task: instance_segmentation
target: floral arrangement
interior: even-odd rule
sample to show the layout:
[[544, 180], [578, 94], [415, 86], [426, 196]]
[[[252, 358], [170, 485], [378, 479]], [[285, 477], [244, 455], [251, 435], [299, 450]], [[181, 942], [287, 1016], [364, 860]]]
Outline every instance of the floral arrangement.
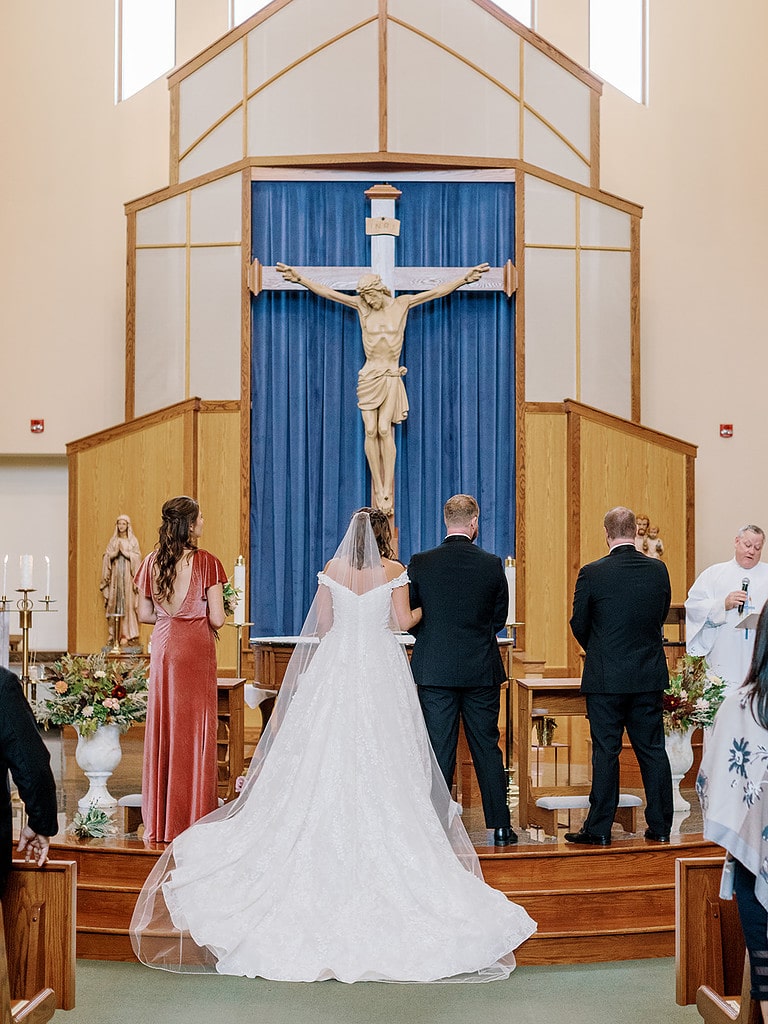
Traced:
[[108, 813], [99, 808], [95, 804], [91, 804], [86, 814], [76, 812], [71, 823], [65, 831], [79, 838], [105, 838], [116, 835], [118, 830]]
[[664, 691], [663, 704], [664, 730], [667, 735], [672, 732], [684, 732], [695, 726], [707, 727], [711, 725], [724, 696], [726, 685], [723, 679], [710, 671], [707, 665], [706, 658], [702, 656], [685, 655], [679, 663], [678, 671], [670, 676], [669, 687]]
[[225, 613], [229, 616], [233, 614], [242, 595], [242, 591], [234, 585], [230, 580], [223, 584], [223, 600]]
[[146, 718], [148, 692], [146, 666], [142, 663], [129, 663], [108, 660], [103, 653], [86, 656], [66, 655], [52, 666], [46, 681], [52, 684], [53, 694], [48, 698], [37, 702], [34, 708], [36, 718], [47, 728], [51, 725], [74, 725], [82, 736], [92, 735], [100, 725], [115, 724], [123, 733], [135, 722], [143, 722]]

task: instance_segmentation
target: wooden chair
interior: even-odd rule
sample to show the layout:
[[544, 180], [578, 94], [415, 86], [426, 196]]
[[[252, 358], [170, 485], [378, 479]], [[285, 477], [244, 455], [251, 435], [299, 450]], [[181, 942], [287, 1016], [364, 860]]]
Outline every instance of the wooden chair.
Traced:
[[696, 1003], [699, 1013], [707, 1024], [759, 1024], [761, 1017], [759, 1004], [751, 999], [749, 962], [735, 900], [720, 900], [719, 893], [723, 856], [695, 858], [681, 858], [676, 861], [676, 951], [677, 983], [676, 1002], [681, 1005]]
[[5, 976], [11, 1016], [0, 1016], [1, 1024], [11, 1021], [43, 1021], [51, 1018], [43, 1015], [51, 1001], [53, 1009], [72, 1009], [75, 1005], [76, 919], [76, 863], [67, 861], [50, 861], [41, 869], [22, 861], [14, 861], [2, 903], [4, 926], [0, 931], [3, 946], [0, 968]]

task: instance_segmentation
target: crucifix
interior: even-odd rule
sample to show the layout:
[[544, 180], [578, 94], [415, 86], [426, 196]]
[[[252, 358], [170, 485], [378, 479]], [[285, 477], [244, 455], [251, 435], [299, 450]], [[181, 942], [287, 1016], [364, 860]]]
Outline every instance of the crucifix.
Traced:
[[365, 451], [372, 479], [372, 504], [391, 518], [394, 514], [394, 474], [396, 454], [393, 426], [407, 418], [408, 402], [403, 380], [407, 370], [399, 364], [408, 312], [414, 307], [458, 290], [503, 291], [509, 298], [516, 289], [516, 270], [510, 259], [503, 267], [491, 268], [486, 262], [468, 270], [454, 267], [397, 267], [395, 263], [395, 241], [401, 225], [395, 216], [395, 203], [402, 193], [388, 183], [369, 188], [365, 193], [371, 204], [371, 216], [366, 219], [366, 232], [371, 238], [371, 267], [291, 267], [281, 263], [266, 268], [255, 259], [250, 267], [249, 284], [254, 296], [265, 290], [296, 290], [305, 288], [325, 298], [356, 309], [359, 316], [366, 362], [359, 372], [357, 394], [365, 431]]

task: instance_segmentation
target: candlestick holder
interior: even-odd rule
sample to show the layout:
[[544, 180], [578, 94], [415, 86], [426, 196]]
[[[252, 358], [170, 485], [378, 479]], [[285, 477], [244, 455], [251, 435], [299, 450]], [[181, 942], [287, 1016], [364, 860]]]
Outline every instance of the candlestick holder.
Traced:
[[236, 645], [236, 678], [242, 678], [242, 632], [243, 628], [252, 626], [253, 622], [246, 622], [240, 623], [228, 622], [225, 624], [237, 630]]
[[[22, 597], [16, 600], [16, 607], [19, 613], [19, 626], [22, 638], [22, 669], [21, 682], [27, 700], [31, 702], [37, 698], [36, 690], [37, 680], [32, 680], [29, 674], [29, 634], [32, 627], [33, 611], [51, 612], [56, 610], [49, 607], [56, 601], [48, 595], [40, 601], [44, 608], [34, 608], [34, 600], [28, 596], [36, 592], [35, 588], [17, 588], [16, 592], [22, 594]], [[0, 611], [8, 611], [11, 600], [4, 594], [0, 600]]]
[[517, 650], [517, 629], [523, 626], [524, 622], [514, 622], [512, 623], [507, 623], [505, 627], [507, 636], [507, 638], [512, 640], [512, 648]]

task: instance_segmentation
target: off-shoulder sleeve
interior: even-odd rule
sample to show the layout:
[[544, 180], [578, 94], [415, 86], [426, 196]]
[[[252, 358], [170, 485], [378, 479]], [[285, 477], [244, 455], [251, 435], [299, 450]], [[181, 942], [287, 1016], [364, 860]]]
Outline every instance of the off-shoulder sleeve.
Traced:
[[155, 556], [155, 552], [151, 552], [142, 562], [136, 575], [134, 582], [140, 594], [152, 601], [152, 567], [154, 563]]
[[404, 569], [402, 573], [400, 574], [389, 583], [391, 589], [396, 589], [409, 584], [410, 580], [407, 570]]
[[218, 583], [223, 583], [227, 582], [227, 575], [221, 562], [217, 557], [206, 551], [199, 551], [200, 562], [203, 593]]

